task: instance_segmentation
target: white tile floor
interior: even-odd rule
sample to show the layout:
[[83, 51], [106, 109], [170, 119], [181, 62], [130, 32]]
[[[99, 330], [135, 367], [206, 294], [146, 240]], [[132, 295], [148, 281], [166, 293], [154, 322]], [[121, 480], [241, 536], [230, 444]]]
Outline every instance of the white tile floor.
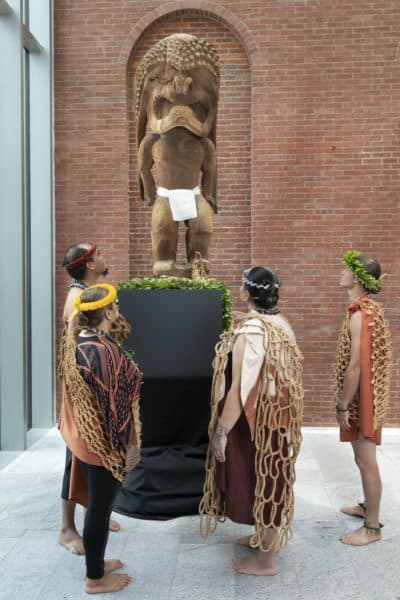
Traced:
[[[251, 551], [233, 546], [234, 538], [250, 529], [227, 522], [207, 541], [200, 540], [198, 517], [187, 517], [164, 522], [146, 521], [117, 516], [123, 527], [122, 532], [110, 534], [107, 557], [120, 557], [126, 564], [126, 571], [135, 576], [134, 583], [117, 595], [105, 594], [98, 597], [105, 600], [112, 598], [140, 600], [337, 600], [400, 600], [400, 545], [397, 538], [400, 522], [400, 430], [385, 430], [383, 445], [378, 451], [384, 488], [382, 515], [385, 525], [383, 542], [362, 548], [345, 547], [338, 542], [339, 534], [352, 529], [358, 522], [339, 513], [337, 509], [343, 502], [353, 502], [361, 498], [357, 470], [353, 464], [351, 449], [348, 444], [338, 444], [336, 429], [304, 429], [304, 441], [298, 464], [296, 490], [296, 510], [293, 541], [279, 556], [280, 574], [273, 578], [246, 577], [234, 574], [229, 564], [233, 555], [244, 555]], [[3, 464], [0, 458], [0, 600], [78, 600], [89, 597], [82, 590], [84, 559], [67, 553], [56, 541], [60, 515], [59, 491], [64, 459], [64, 448], [56, 430], [52, 430], [27, 451], [9, 458]], [[79, 510], [78, 519], [81, 526], [82, 515]]]

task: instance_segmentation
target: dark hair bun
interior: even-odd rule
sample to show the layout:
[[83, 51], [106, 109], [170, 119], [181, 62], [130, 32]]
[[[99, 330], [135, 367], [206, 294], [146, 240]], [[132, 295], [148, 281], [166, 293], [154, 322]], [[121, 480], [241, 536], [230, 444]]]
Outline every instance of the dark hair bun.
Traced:
[[279, 294], [280, 282], [277, 276], [268, 268], [258, 266], [260, 267], [255, 267], [246, 273], [243, 281], [244, 287], [249, 293], [252, 301], [257, 308], [265, 309], [267, 310], [273, 308], [277, 305], [279, 298]]

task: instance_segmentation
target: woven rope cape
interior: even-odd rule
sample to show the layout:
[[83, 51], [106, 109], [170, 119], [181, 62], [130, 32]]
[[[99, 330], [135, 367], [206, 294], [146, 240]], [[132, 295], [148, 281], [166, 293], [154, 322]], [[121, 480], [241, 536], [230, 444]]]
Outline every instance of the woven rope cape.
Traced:
[[[123, 483], [126, 477], [125, 466], [126, 448], [111, 449], [98, 399], [91, 388], [85, 381], [79, 372], [76, 362], [76, 337], [84, 327], [74, 327], [72, 333], [64, 333], [60, 350], [59, 374], [63, 379], [73, 404], [74, 416], [79, 433], [88, 446], [89, 451], [100, 457], [103, 466], [119, 481]], [[130, 329], [129, 325], [120, 314], [111, 333], [117, 342], [124, 341]], [[132, 412], [138, 447], [140, 447], [141, 431], [141, 425], [138, 402], [134, 402]]]
[[122, 345], [127, 339], [131, 330], [130, 324], [126, 321], [122, 314], [119, 314], [116, 320], [112, 323], [110, 331], [110, 335], [113, 337], [116, 342]]
[[[363, 298], [358, 304], [361, 310], [370, 321], [372, 350], [371, 354], [372, 372], [369, 374], [373, 388], [374, 418], [374, 431], [381, 425], [389, 407], [389, 394], [392, 364], [392, 351], [389, 327], [380, 304], [369, 298]], [[336, 406], [342, 399], [345, 374], [350, 361], [351, 341], [349, 323], [351, 315], [348, 310], [347, 312], [338, 341], [335, 365], [335, 390], [334, 399]], [[349, 406], [349, 417], [352, 422], [359, 424], [359, 395], [357, 391]]]
[[[224, 379], [229, 355], [239, 333], [240, 326], [254, 318], [261, 322], [268, 337], [258, 394], [255, 427], [255, 442], [256, 451], [255, 462], [256, 480], [255, 499], [253, 507], [253, 515], [255, 523], [255, 532], [250, 541], [250, 546], [266, 552], [272, 549], [284, 548], [292, 535], [291, 527], [294, 511], [294, 500], [293, 487], [295, 480], [295, 463], [301, 444], [301, 429], [304, 396], [302, 382], [302, 355], [297, 345], [282, 329], [257, 316], [241, 314], [234, 322], [230, 330], [222, 335], [216, 347], [216, 354], [213, 364], [214, 372], [211, 399], [211, 419], [209, 427], [209, 437], [212, 441], [218, 420], [219, 393]], [[203, 497], [200, 506], [202, 538], [215, 531], [218, 521], [224, 521], [224, 508], [222, 499], [216, 484], [216, 460], [210, 444], [206, 461], [206, 474]], [[277, 479], [273, 477], [273, 489], [269, 498], [265, 498], [266, 479], [271, 476], [273, 460], [277, 458], [271, 449], [273, 431], [278, 431], [278, 447], [280, 470], [284, 478], [284, 489], [279, 504], [283, 507], [281, 522], [278, 528], [274, 523], [277, 507], [274, 499], [276, 495]], [[267, 547], [262, 543], [266, 528], [275, 529], [275, 535], [271, 544]], [[272, 374], [276, 388], [276, 395], [270, 395], [268, 381]], [[272, 504], [269, 522], [264, 522], [264, 511], [266, 504]], [[287, 428], [279, 427], [284, 412], [289, 414], [289, 424]], [[280, 406], [279, 399], [283, 390], [287, 390], [288, 399], [284, 406]]]

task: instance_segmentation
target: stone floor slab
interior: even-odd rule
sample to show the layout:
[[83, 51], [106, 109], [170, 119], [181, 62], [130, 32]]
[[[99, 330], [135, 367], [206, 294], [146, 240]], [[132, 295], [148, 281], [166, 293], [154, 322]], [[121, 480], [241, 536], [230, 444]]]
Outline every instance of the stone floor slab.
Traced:
[[174, 581], [171, 593], [170, 600], [187, 600], [191, 598], [198, 600], [217, 600], [229, 598], [234, 598], [235, 591], [234, 584], [234, 574], [231, 567], [232, 553], [232, 544], [219, 543], [214, 545], [182, 544], [179, 552]]
[[[205, 541], [200, 536], [199, 516], [185, 517], [164, 522], [135, 519], [120, 515], [113, 515], [122, 525], [121, 532], [110, 534], [106, 558], [121, 558], [126, 564], [126, 571], [134, 576], [134, 583], [117, 595], [120, 600], [284, 600], [400, 600], [400, 546], [397, 539], [400, 526], [400, 480], [399, 476], [400, 448], [400, 432], [396, 430], [384, 431], [383, 444], [378, 453], [384, 487], [382, 506], [382, 519], [385, 523], [383, 542], [359, 548], [340, 545], [339, 536], [356, 528], [362, 522], [340, 514], [340, 504], [362, 500], [359, 474], [353, 462], [351, 445], [339, 443], [335, 429], [305, 428], [303, 446], [299, 456], [295, 491], [296, 507], [292, 541], [278, 556], [280, 574], [271, 578], [251, 577], [235, 574], [231, 567], [231, 559], [235, 556], [244, 556], [251, 551], [234, 545], [236, 537], [249, 534], [251, 528], [226, 521]], [[88, 597], [83, 591], [84, 558], [71, 555], [56, 543], [61, 511], [59, 496], [64, 461], [65, 449], [57, 431], [53, 429], [25, 452], [0, 457], [0, 600], [81, 600]], [[76, 517], [78, 529], [82, 527], [83, 511], [78, 509]], [[103, 594], [101, 600], [116, 598], [115, 594]]]

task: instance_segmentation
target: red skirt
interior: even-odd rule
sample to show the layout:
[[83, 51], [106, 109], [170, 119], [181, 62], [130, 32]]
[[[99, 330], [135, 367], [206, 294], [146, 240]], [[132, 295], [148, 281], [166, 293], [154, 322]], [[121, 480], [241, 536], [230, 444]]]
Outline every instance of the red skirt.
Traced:
[[[256, 481], [255, 461], [256, 449], [254, 443], [251, 439], [250, 430], [245, 416], [243, 412], [238, 421], [228, 436], [226, 452], [226, 461], [222, 463], [217, 462], [216, 475], [216, 484], [221, 494], [225, 507], [225, 515], [233, 521], [242, 524], [254, 525], [253, 506], [254, 506]], [[271, 455], [267, 457], [265, 463], [268, 467], [265, 483], [264, 494], [266, 501], [264, 508], [264, 523], [270, 523], [272, 518], [273, 524], [278, 528], [282, 522], [282, 512], [285, 495], [285, 488], [288, 484], [284, 476], [281, 453], [288, 452], [287, 443], [283, 443], [283, 448], [279, 452], [279, 431], [273, 431], [271, 438]], [[220, 413], [225, 401], [221, 401]]]

